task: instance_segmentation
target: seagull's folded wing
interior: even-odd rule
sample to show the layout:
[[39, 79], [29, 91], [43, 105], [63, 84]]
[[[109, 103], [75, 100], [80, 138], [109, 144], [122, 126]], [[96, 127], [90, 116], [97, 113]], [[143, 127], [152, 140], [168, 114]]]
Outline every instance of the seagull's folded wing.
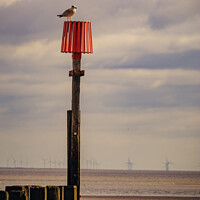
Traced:
[[70, 14], [70, 12], [71, 14], [70, 9], [66, 10], [61, 14], [64, 16], [66, 16]]

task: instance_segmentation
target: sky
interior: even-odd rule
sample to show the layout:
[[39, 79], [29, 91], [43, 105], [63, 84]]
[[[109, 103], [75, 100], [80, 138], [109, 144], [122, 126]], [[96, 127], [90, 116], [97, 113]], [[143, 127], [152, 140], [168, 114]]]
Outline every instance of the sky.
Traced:
[[[130, 158], [134, 170], [165, 170], [165, 160], [171, 161], [170, 170], [200, 170], [200, 35], [200, 0], [194, 0], [99, 0], [95, 1], [91, 0], [0, 0], [0, 163], [0, 167], [45, 167], [50, 167], [51, 160], [51, 167], [61, 167], [61, 163], [66, 163], [66, 112], [71, 109], [71, 78], [67, 76], [72, 67], [72, 55], [60, 53], [63, 24], [65, 19], [56, 16], [72, 5], [76, 5], [78, 9], [72, 20], [77, 21], [92, 21], [92, 28], [94, 53], [82, 55], [82, 67], [85, 71], [85, 76], [81, 78], [81, 168], [94, 167], [102, 169], [127, 169], [127, 162]], [[95, 167], [90, 163], [99, 163]]]

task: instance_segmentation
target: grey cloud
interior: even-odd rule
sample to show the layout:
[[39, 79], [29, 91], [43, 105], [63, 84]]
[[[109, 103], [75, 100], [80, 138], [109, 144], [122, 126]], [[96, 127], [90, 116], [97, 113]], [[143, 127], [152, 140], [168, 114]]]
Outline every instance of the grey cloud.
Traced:
[[[191, 70], [189, 69], [195, 69], [199, 70], [200, 68], [199, 64], [200, 62], [200, 51], [198, 50], [192, 50], [190, 51], [165, 54], [146, 54], [136, 60], [137, 61], [132, 62], [129, 65], [128, 62], [124, 65], [114, 66], [106, 66], [109, 68], [136, 68], [142, 69], [140, 68], [153, 69], [174, 69], [178, 68]], [[130, 60], [131, 61], [131, 57]]]
[[[42, 1], [37, 0], [33, 1], [19, 1], [12, 5], [5, 8], [0, 6], [0, 23], [1, 25], [0, 30], [1, 34], [0, 41], [3, 44], [7, 43], [12, 44], [17, 44], [42, 38], [59, 39], [62, 33], [63, 20], [56, 17], [57, 14], [65, 9], [70, 6], [71, 2], [67, 2], [63, 0], [59, 2], [59, 3], [53, 0], [48, 1], [46, 0]], [[110, 33], [114, 31], [120, 32], [128, 27], [138, 26], [141, 23], [138, 16], [142, 15], [146, 15], [149, 13], [144, 12], [144, 9], [150, 10], [152, 6], [151, 2], [147, 2], [143, 0], [139, 2], [129, 0], [125, 2], [117, 0], [114, 4], [111, 0], [109, 1], [93, 1], [90, 0], [82, 2], [76, 2], [78, 9], [77, 14], [72, 18], [75, 20], [96, 21], [93, 25], [95, 35], [101, 34]], [[90, 5], [90, 9], [88, 12], [88, 3]]]
[[199, 65], [200, 59], [199, 54], [200, 56], [200, 51], [196, 50], [190, 50], [192, 51], [188, 51], [179, 53], [154, 55], [147, 55], [141, 58], [138, 62], [138, 64], [136, 61], [136, 65], [154, 69], [171, 69], [175, 68], [192, 69], [200, 69]]
[[133, 107], [145, 108], [152, 107], [150, 108], [172, 107], [190, 107], [194, 106], [198, 107], [200, 106], [199, 99], [200, 98], [199, 91], [199, 85], [197, 86], [189, 86], [185, 85], [179, 86], [169, 86], [171, 85], [161, 87], [154, 89], [146, 89], [142, 88], [134, 89], [134, 85], [132, 85], [133, 90], [130, 88], [125, 90], [121, 90], [117, 92], [113, 93], [112, 93], [103, 98], [104, 106], [108, 108], [116, 108], [114, 109], [122, 108], [128, 111], [129, 109]]
[[0, 24], [1, 22], [0, 30], [1, 34], [0, 43], [7, 43], [11, 44], [22, 43], [31, 40], [35, 40], [39, 38], [44, 38], [42, 37], [49, 38], [55, 37], [60, 29], [60, 22], [57, 18], [56, 15], [58, 11], [57, 10], [56, 2], [52, 0], [48, 1], [39, 1], [20, 1], [8, 7], [4, 8], [5, 7], [0, 7]]
[[152, 11], [152, 13], [150, 15], [148, 20], [150, 25], [152, 29], [162, 29], [168, 27], [166, 26], [176, 25], [177, 23], [181, 23], [187, 21], [185, 20], [191, 19], [196, 16], [199, 12], [200, 6], [200, 2], [195, 0], [191, 0], [181, 1], [182, 0], [175, 1], [171, 0], [161, 1], [159, 0]]
[[[17, 129], [17, 132], [22, 131], [33, 129], [37, 129], [39, 133], [42, 129], [56, 128], [60, 125], [57, 125], [61, 123], [65, 120], [65, 112], [66, 107], [65, 102], [65, 96], [59, 97], [61, 98], [55, 97], [48, 97], [34, 96], [22, 95], [24, 96], [17, 95], [17, 90], [15, 96], [6, 96], [0, 95], [1, 104], [0, 102], [0, 108], [6, 108], [4, 112], [0, 115], [0, 125], [2, 134], [4, 134], [8, 131]], [[65, 124], [63, 124], [63, 131], [65, 127]]]
[[[156, 1], [159, 3], [154, 3], [154, 1], [134, 1], [128, 0], [124, 2], [116, 0], [114, 4], [111, 0], [105, 2], [104, 0], [95, 2], [90, 0], [82, 2], [76, 2], [78, 10], [73, 19], [76, 20], [87, 20], [96, 21], [93, 25], [95, 35], [112, 33], [115, 32], [121, 32], [130, 28], [147, 26], [149, 21], [151, 27], [157, 29], [164, 27], [172, 23], [179, 23], [184, 21], [188, 18], [190, 18], [196, 15], [200, 5], [195, 1], [185, 1], [190, 3], [186, 3], [179, 0], [177, 1]], [[62, 30], [63, 20], [58, 19], [56, 15], [65, 9], [70, 6], [71, 2], [61, 1], [59, 3], [53, 0], [48, 1], [44, 0], [45, 1], [34, 0], [36, 1], [19, 1], [12, 5], [5, 8], [0, 6], [0, 21], [1, 25], [0, 30], [1, 34], [0, 41], [2, 43], [8, 43], [12, 44], [21, 43], [32, 40], [36, 40], [41, 38], [56, 39], [54, 38], [60, 39]], [[182, 10], [179, 8], [179, 4], [184, 5]], [[88, 13], [88, 3], [90, 5], [90, 9]], [[171, 9], [175, 3], [175, 8]], [[190, 4], [189, 8], [186, 7]]]
[[[177, 70], [175, 71], [170, 69], [166, 75], [165, 70], [156, 70], [135, 70], [125, 69], [123, 70], [115, 70], [107, 77], [107, 70], [104, 70], [104, 74], [99, 74], [101, 81], [99, 80], [97, 75], [93, 75], [97, 78], [91, 81], [91, 85], [94, 85], [95, 89], [91, 90], [94, 92], [89, 92], [84, 90], [85, 86], [83, 88], [83, 100], [82, 98], [83, 111], [87, 113], [104, 113], [127, 112], [131, 109], [138, 108], [155, 108], [159, 109], [166, 108], [170, 108], [174, 109], [184, 107], [186, 108], [191, 107], [200, 107], [199, 98], [200, 98], [199, 91], [199, 84], [198, 77], [194, 74], [199, 72], [197, 71], [190, 74], [190, 70]], [[152, 73], [151, 76], [147, 75], [147, 71]], [[180, 75], [184, 71], [185, 76]], [[132, 73], [133, 76], [129, 76], [128, 73]], [[141, 75], [136, 72], [141, 71]], [[100, 76], [104, 75], [104, 77]], [[86, 102], [90, 102], [89, 104]]]

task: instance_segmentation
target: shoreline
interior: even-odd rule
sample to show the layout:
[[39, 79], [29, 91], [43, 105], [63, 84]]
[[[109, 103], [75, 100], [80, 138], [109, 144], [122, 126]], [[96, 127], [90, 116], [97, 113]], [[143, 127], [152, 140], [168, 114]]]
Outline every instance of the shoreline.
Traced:
[[[130, 171], [126, 170], [81, 170], [81, 191], [82, 195], [81, 200], [168, 200], [200, 200], [200, 171], [167, 171], [169, 172], [161, 171], [140, 171], [134, 170]], [[38, 169], [34, 168], [0, 168], [0, 189], [4, 191], [5, 186], [22, 185], [37, 185], [42, 186], [53, 185], [58, 186], [63, 185], [67, 185], [67, 173], [66, 169], [52, 168], [42, 168]]]
[[200, 195], [199, 197], [189, 196], [100, 196], [96, 195], [98, 196], [92, 195], [84, 195], [80, 197], [82, 198], [80, 199], [87, 200], [85, 199], [96, 200], [114, 200], [112, 199], [121, 200], [200, 200]]

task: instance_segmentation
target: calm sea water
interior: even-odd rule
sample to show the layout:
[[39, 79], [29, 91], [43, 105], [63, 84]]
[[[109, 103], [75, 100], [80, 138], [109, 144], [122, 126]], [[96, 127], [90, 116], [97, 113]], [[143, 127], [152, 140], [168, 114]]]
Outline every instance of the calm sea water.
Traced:
[[[115, 197], [124, 196], [130, 197], [133, 196], [164, 196], [195, 197], [200, 197], [200, 172], [187, 172], [171, 171], [167, 172], [163, 171], [136, 171], [114, 170], [81, 170], [81, 194], [84, 196], [117, 196]], [[39, 185], [43, 186], [48, 185], [66, 185], [66, 169], [24, 169], [0, 168], [0, 190], [4, 190], [6, 185]]]

